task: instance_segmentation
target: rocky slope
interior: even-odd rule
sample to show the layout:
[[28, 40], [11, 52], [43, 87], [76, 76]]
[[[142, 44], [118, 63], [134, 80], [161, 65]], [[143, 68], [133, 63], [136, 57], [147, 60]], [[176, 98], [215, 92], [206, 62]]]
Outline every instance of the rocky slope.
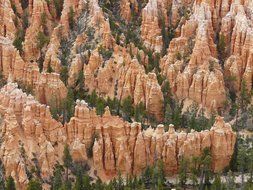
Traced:
[[[251, 71], [251, 25], [252, 19], [250, 6], [253, 2], [249, 1], [241, 3], [234, 1], [229, 2], [225, 1], [212, 2], [208, 1], [186, 1], [178, 2], [150, 0], [149, 2], [141, 4], [134, 1], [124, 1], [116, 3], [119, 7], [122, 18], [117, 21], [111, 15], [107, 7], [102, 2], [93, 1], [86, 3], [82, 1], [64, 1], [61, 15], [55, 4], [48, 4], [45, 0], [30, 2], [21, 6], [21, 2], [17, 2], [14, 7], [14, 1], [1, 1], [3, 5], [1, 17], [2, 22], [1, 55], [1, 63], [4, 76], [8, 77], [10, 73], [15, 80], [30, 80], [23, 76], [24, 71], [30, 62], [37, 62], [43, 70], [47, 71], [49, 66], [56, 73], [61, 73], [63, 68], [67, 67], [68, 77], [67, 86], [73, 86], [77, 81], [79, 73], [83, 71], [85, 78], [85, 86], [90, 92], [94, 90], [103, 97], [117, 98], [121, 100], [130, 95], [135, 105], [142, 101], [151, 115], [155, 115], [160, 122], [163, 117], [163, 99], [160, 86], [155, 79], [157, 75], [145, 73], [148, 63], [147, 50], [165, 54], [159, 62], [162, 75], [166, 77], [170, 84], [174, 97], [178, 100], [183, 100], [186, 107], [195, 102], [208, 113], [223, 109], [227, 98], [228, 87], [239, 91], [244, 79], [249, 90], [252, 82]], [[135, 14], [141, 19], [139, 25], [140, 39], [143, 43], [144, 49], [134, 42], [126, 45], [126, 34], [123, 26], [118, 27], [121, 32], [115, 36], [114, 25], [119, 26], [122, 22], [131, 23]], [[11, 43], [17, 36], [24, 22], [28, 22], [25, 31], [22, 52], [18, 52], [12, 47]], [[44, 33], [46, 43], [39, 47], [37, 43], [38, 34]], [[226, 46], [223, 52], [219, 46], [222, 37]], [[175, 32], [174, 36], [166, 36], [173, 28]], [[70, 11], [75, 14], [70, 18]], [[172, 39], [168, 45], [168, 38]], [[234, 77], [236, 80], [228, 80]], [[50, 41], [46, 40], [48, 35]], [[154, 97], [159, 97], [156, 101]]]
[[[29, 171], [34, 167], [40, 170], [40, 174], [44, 182], [51, 177], [55, 163], [62, 162], [63, 147], [66, 143], [70, 145], [70, 150], [74, 161], [86, 161], [92, 158], [94, 167], [97, 171], [99, 176], [104, 180], [110, 179], [116, 175], [119, 170], [124, 174], [139, 174], [148, 165], [152, 165], [156, 160], [160, 159], [164, 161], [167, 174], [175, 174], [178, 170], [179, 158], [183, 156], [189, 158], [196, 156], [200, 156], [204, 148], [210, 148], [212, 157], [212, 167], [214, 171], [220, 171], [227, 166], [232, 156], [236, 137], [229, 124], [225, 123], [221, 117], [217, 117], [214, 126], [208, 131], [185, 133], [183, 132], [179, 133], [175, 132], [172, 124], [166, 133], [163, 125], [159, 125], [155, 130], [151, 128], [142, 131], [140, 123], [129, 123], [116, 116], [112, 116], [107, 108], [103, 117], [96, 115], [95, 110], [90, 109], [84, 101], [77, 100], [74, 114], [69, 123], [63, 125], [52, 118], [48, 106], [41, 104], [30, 95], [25, 94], [21, 90], [17, 88], [17, 84], [10, 82], [0, 90], [0, 110], [2, 119], [1, 126], [1, 135], [2, 141], [0, 149], [0, 156], [6, 170], [6, 176], [11, 175], [16, 181], [20, 190], [24, 188], [28, 181]], [[87, 154], [87, 149], [90, 145], [93, 151], [93, 157], [89, 158]], [[94, 146], [91, 145], [94, 140]]]
[[[7, 175], [12, 175], [22, 189], [28, 181], [27, 172], [37, 159], [44, 179], [49, 178], [57, 161], [61, 159], [64, 143], [70, 144], [73, 157], [76, 161], [89, 159], [86, 151], [96, 138], [93, 148], [93, 163], [101, 178], [105, 180], [112, 178], [119, 170], [123, 173], [139, 174], [147, 165], [152, 164], [158, 159], [163, 160], [169, 173], [176, 173], [178, 169], [178, 158], [183, 155], [187, 157], [199, 156], [205, 147], [211, 148], [213, 160], [212, 167], [216, 172], [227, 166], [232, 154], [236, 136], [229, 127], [218, 114], [237, 121], [240, 110], [236, 110], [236, 118], [229, 115], [234, 104], [240, 104], [239, 108], [243, 108], [242, 91], [246, 89], [246, 96], [252, 91], [253, 75], [253, 0], [223, 0], [182, 0], [178, 1], [166, 0], [119, 0], [115, 1], [93, 0], [86, 1], [82, 0], [0, 0], [0, 78], [19, 83], [9, 83], [1, 89], [0, 96], [1, 114], [3, 119], [2, 128], [3, 143], [0, 156], [4, 163]], [[102, 118], [83, 101], [77, 101], [74, 115], [66, 125], [53, 119], [48, 106], [57, 107], [61, 106], [71, 90], [83, 97], [94, 92], [103, 99], [115, 99], [122, 103], [129, 96], [134, 107], [143, 103], [149, 119], [155, 117], [156, 124], [165, 123], [169, 104], [171, 113], [176, 111], [176, 103], [183, 106], [180, 115], [197, 104], [197, 112], [209, 117], [213, 114], [217, 116], [216, 122], [210, 131], [178, 133], [171, 127], [169, 131], [165, 132], [163, 125], [157, 125], [156, 129], [141, 130], [141, 124], [133, 122], [129, 124], [119, 117], [111, 115], [108, 108]], [[33, 96], [24, 94], [18, 87], [24, 89]], [[23, 147], [27, 156], [21, 155]], [[252, 101], [248, 98], [246, 108]], [[146, 120], [143, 124], [150, 124]]]

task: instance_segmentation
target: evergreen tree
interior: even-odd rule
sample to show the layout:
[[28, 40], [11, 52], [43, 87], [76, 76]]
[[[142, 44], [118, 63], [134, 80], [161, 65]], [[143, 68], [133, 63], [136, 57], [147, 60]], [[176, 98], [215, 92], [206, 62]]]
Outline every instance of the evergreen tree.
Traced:
[[167, 126], [171, 124], [172, 124], [173, 120], [172, 122], [172, 110], [169, 104], [167, 104], [165, 109], [164, 120], [165, 125], [167, 125]]
[[200, 165], [201, 174], [200, 179], [200, 190], [202, 190], [208, 185], [210, 185], [211, 169], [211, 158], [210, 149], [206, 148], [203, 151], [202, 155], [200, 159], [201, 160]]
[[57, 164], [54, 169], [54, 171], [52, 179], [52, 190], [59, 190], [62, 186], [63, 185], [62, 178], [62, 173], [63, 169], [62, 166], [61, 166], [58, 164]]
[[41, 50], [42, 48], [48, 44], [50, 40], [49, 36], [46, 36], [45, 33], [40, 31], [37, 36], [37, 48]]
[[42, 190], [42, 185], [38, 179], [33, 179], [29, 181], [28, 185], [27, 190]]
[[215, 177], [214, 181], [211, 187], [212, 190], [222, 190], [223, 188], [222, 189], [223, 185], [221, 181], [220, 175], [218, 174], [216, 174]]
[[105, 108], [106, 104], [105, 106], [105, 102], [102, 98], [98, 98], [96, 102], [96, 112], [97, 114], [102, 116], [104, 113]]
[[70, 87], [68, 90], [67, 97], [64, 99], [63, 104], [63, 119], [64, 119], [63, 123], [68, 122], [73, 115], [74, 115], [74, 108], [75, 102], [74, 93], [72, 89]]
[[181, 187], [184, 187], [187, 181], [188, 176], [187, 173], [188, 165], [188, 161], [184, 158], [183, 157], [180, 159], [179, 168], [179, 180]]
[[50, 73], [54, 72], [52, 67], [51, 64], [52, 63], [49, 63], [47, 68], [47, 72]]
[[88, 100], [91, 106], [94, 107], [95, 107], [98, 97], [95, 90], [93, 90], [91, 94], [92, 95], [90, 95]]
[[246, 171], [248, 163], [247, 160], [247, 151], [246, 149], [242, 144], [239, 148], [238, 154], [237, 161], [238, 168], [241, 173], [241, 183], [243, 187], [244, 185], [244, 175]]
[[68, 182], [69, 172], [68, 172], [70, 168], [72, 165], [72, 158], [69, 150], [69, 146], [66, 144], [64, 147], [63, 158], [64, 166], [66, 169], [66, 177], [65, 181]]
[[64, 0], [53, 0], [54, 6], [56, 10], [57, 19], [58, 18], [60, 18], [63, 7], [63, 4]]
[[224, 67], [224, 64], [226, 56], [226, 47], [225, 36], [222, 34], [219, 35], [219, 36], [217, 48], [218, 50], [218, 52], [219, 56], [218, 54], [219, 59], [221, 62], [222, 67]]
[[66, 66], [62, 66], [60, 74], [60, 79], [65, 83], [63, 84], [67, 85], [68, 77], [69, 77], [68, 74], [68, 67]]
[[6, 184], [6, 190], [16, 190], [16, 188], [14, 180], [12, 177], [13, 176], [9, 176], [7, 179]]
[[132, 121], [131, 120], [132, 115], [133, 117], [134, 109], [132, 105], [132, 98], [129, 96], [123, 100], [122, 103], [122, 110], [124, 119], [128, 121]]
[[139, 104], [135, 106], [134, 115], [135, 121], [140, 122], [144, 121], [143, 120], [146, 116], [145, 106], [144, 106], [143, 102], [140, 102]]
[[245, 80], [242, 80], [241, 86], [240, 97], [240, 107], [244, 113], [245, 111], [246, 113], [247, 107], [250, 103], [251, 99], [251, 96], [247, 89], [246, 83]]
[[68, 15], [69, 26], [72, 31], [74, 28], [75, 22], [74, 17], [75, 13], [73, 8], [71, 5]]
[[92, 189], [99, 190], [104, 190], [104, 188], [105, 188], [103, 183], [102, 182], [100, 178], [98, 179], [97, 179], [96, 183], [94, 183], [92, 187], [94, 188]]

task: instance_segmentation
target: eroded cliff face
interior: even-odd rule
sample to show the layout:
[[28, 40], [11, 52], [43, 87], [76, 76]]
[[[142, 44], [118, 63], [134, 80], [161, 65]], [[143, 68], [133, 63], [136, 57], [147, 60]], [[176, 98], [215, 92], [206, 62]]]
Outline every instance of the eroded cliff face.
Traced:
[[[155, 130], [151, 128], [142, 131], [140, 123], [129, 123], [116, 116], [112, 116], [107, 107], [103, 116], [97, 116], [95, 110], [90, 109], [84, 101], [77, 100], [74, 114], [69, 123], [63, 125], [52, 118], [48, 106], [41, 104], [37, 101], [31, 95], [27, 95], [17, 88], [17, 84], [10, 82], [0, 90], [0, 111], [2, 119], [1, 128], [1, 136], [3, 140], [0, 149], [0, 156], [6, 170], [6, 176], [11, 175], [16, 180], [19, 188], [23, 189], [28, 182], [28, 175], [27, 171], [33, 167], [39, 167], [41, 171], [41, 177], [46, 180], [52, 175], [54, 165], [58, 162], [62, 161], [63, 148], [66, 143], [70, 145], [70, 150], [74, 161], [86, 161], [89, 159], [93, 159], [93, 166], [97, 171], [99, 176], [104, 180], [112, 179], [120, 170], [124, 174], [139, 174], [148, 165], [152, 165], [155, 161], [159, 159], [163, 160], [167, 174], [174, 174], [178, 171], [179, 159], [182, 156], [189, 158], [193, 156], [200, 156], [204, 148], [210, 148], [212, 157], [212, 167], [214, 171], [219, 171], [228, 165], [233, 153], [236, 136], [229, 124], [225, 123], [221, 117], [217, 117], [214, 126], [208, 131], [185, 133], [183, 132], [179, 133], [175, 132], [172, 124], [166, 133], [163, 125], [159, 125]], [[93, 158], [88, 158], [86, 150], [95, 141], [92, 148], [93, 152]]]
[[40, 73], [38, 65], [36, 62], [27, 62], [22, 59], [19, 53], [13, 46], [11, 43], [11, 41], [5, 38], [0, 38], [0, 46], [1, 58], [0, 63], [3, 77], [7, 79], [9, 78], [14, 81], [18, 81], [20, 84], [24, 85], [32, 90], [37, 98], [41, 103], [50, 104], [53, 100], [57, 104], [66, 97], [67, 93], [67, 89], [64, 84], [60, 79], [60, 75], [56, 73], [50, 73], [42, 72]]
[[[130, 95], [135, 105], [141, 101], [146, 105], [146, 109], [160, 121], [163, 117], [163, 99], [159, 84], [153, 79], [162, 75], [169, 81], [174, 96], [178, 101], [183, 101], [186, 109], [191, 103], [196, 103], [208, 113], [215, 112], [224, 108], [224, 104], [227, 100], [227, 92], [233, 90], [239, 93], [243, 80], [250, 92], [252, 85], [252, 25], [252, 1], [202, 1], [190, 0], [180, 1], [150, 0], [141, 4], [134, 0], [124, 0], [117, 2], [108, 13], [106, 5], [96, 0], [86, 2], [80, 1], [64, 1], [61, 8], [44, 0], [23, 2], [11, 0], [2, 1], [0, 13], [1, 27], [1, 66], [3, 74], [7, 78], [10, 73], [15, 80], [22, 80], [25, 84], [27, 79], [23, 75], [21, 69], [31, 73], [37, 72], [36, 63], [45, 73], [50, 68], [57, 73], [67, 70], [68, 79], [66, 83], [66, 87], [74, 87], [78, 79], [78, 75], [83, 71], [85, 78], [84, 84], [89, 92], [96, 91], [100, 96], [120, 99]], [[160, 54], [159, 66], [155, 69], [161, 69], [160, 73], [155, 70], [149, 72], [155, 72], [155, 75], [147, 72], [149, 63], [147, 55], [149, 51]], [[11, 44], [22, 35], [22, 51], [18, 52]], [[128, 40], [129, 36], [125, 29], [137, 27], [134, 31], [136, 38]], [[42, 32], [45, 36], [40, 36], [43, 43], [38, 45], [38, 37]], [[115, 19], [112, 13], [119, 14], [120, 20]], [[29, 79], [29, 84], [33, 83], [33, 79]], [[49, 101], [41, 101], [45, 104]], [[158, 100], [153, 99], [158, 96]]]
[[[63, 125], [52, 118], [47, 105], [59, 104], [67, 97], [68, 88], [77, 88], [80, 76], [84, 75], [82, 85], [90, 94], [93, 90], [101, 97], [122, 100], [130, 96], [134, 106], [143, 103], [148, 113], [156, 118], [158, 122], [162, 122], [164, 118], [166, 92], [161, 91], [167, 79], [170, 85], [172, 96], [176, 101], [183, 102], [184, 107], [183, 111], [195, 103], [208, 114], [223, 110], [229, 91], [240, 92], [244, 80], [246, 87], [251, 92], [253, 79], [252, 70], [253, 54], [252, 19], [253, 0], [221, 0], [214, 1], [206, 0], [183, 0], [179, 1], [163, 0], [151, 0], [143, 2], [132, 0], [120, 0], [109, 6], [98, 0], [83, 1], [77, 0], [65, 0], [59, 8], [52, 1], [40, 0], [32, 1], [0, 0], [0, 70], [4, 80], [15, 81], [32, 89], [34, 96], [24, 94], [14, 83], [9, 83], [0, 90], [0, 110], [3, 121], [1, 125], [3, 140], [1, 147], [0, 156], [6, 168], [6, 175], [12, 175], [22, 189], [28, 182], [27, 170], [36, 165], [33, 160], [38, 160], [38, 164], [41, 169], [43, 179], [48, 179], [52, 173], [54, 164], [62, 158], [63, 146], [67, 142], [70, 146], [74, 161], [83, 161], [89, 159], [86, 150], [93, 142], [95, 133], [96, 139], [92, 148], [94, 156], [92, 162], [100, 177], [105, 180], [110, 179], [120, 171], [124, 174], [138, 174], [147, 166], [159, 159], [164, 161], [168, 174], [177, 173], [180, 156], [192, 157], [200, 155], [204, 148], [210, 148], [212, 155], [212, 166], [215, 171], [219, 171], [229, 164], [235, 141], [235, 136], [230, 127], [219, 116], [210, 131], [178, 133], [171, 127], [166, 133], [163, 125], [159, 125], [155, 130], [150, 128], [143, 131], [139, 123], [127, 123], [120, 118], [111, 115], [108, 108], [102, 118], [83, 101], [77, 101], [74, 115], [67, 124]], [[153, 67], [154, 59], [158, 54], [160, 58]]]

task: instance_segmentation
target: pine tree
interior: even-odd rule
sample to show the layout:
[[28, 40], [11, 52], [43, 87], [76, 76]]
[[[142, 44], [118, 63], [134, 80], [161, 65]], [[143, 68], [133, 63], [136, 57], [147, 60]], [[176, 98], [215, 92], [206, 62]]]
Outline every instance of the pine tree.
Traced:
[[68, 15], [69, 26], [72, 31], [74, 28], [75, 20], [74, 22], [74, 17], [75, 13], [73, 8], [71, 5]]
[[69, 77], [68, 74], [68, 67], [66, 66], [62, 66], [60, 74], [60, 79], [65, 83], [63, 84], [67, 85], [68, 77]]
[[12, 177], [13, 176], [9, 176], [7, 179], [6, 184], [6, 190], [16, 190], [16, 188], [14, 180]]
[[59, 190], [62, 186], [63, 185], [62, 178], [62, 173], [63, 169], [62, 166], [61, 166], [58, 164], [57, 164], [54, 169], [54, 171], [52, 179], [52, 190]]
[[52, 69], [51, 63], [49, 63], [47, 68], [47, 72], [50, 73], [54, 72], [53, 67]]
[[96, 112], [97, 114], [102, 116], [104, 113], [105, 107], [105, 103], [103, 99], [102, 98], [98, 98], [96, 104]]
[[219, 174], [216, 174], [215, 176], [214, 183], [213, 181], [211, 189], [214, 190], [222, 190], [222, 184], [221, 179]]
[[132, 105], [132, 98], [129, 96], [123, 100], [122, 103], [122, 107], [123, 117], [126, 119], [124, 120], [131, 121], [131, 117], [133, 116], [134, 110], [133, 106]]
[[69, 174], [68, 173], [69, 169], [72, 165], [72, 158], [69, 150], [69, 146], [66, 144], [64, 148], [63, 158], [64, 166], [66, 169], [66, 182], [68, 182], [68, 178]]
[[142, 103], [144, 102], [140, 102], [139, 104], [135, 106], [134, 113], [134, 115], [135, 121], [140, 122], [142, 122], [144, 118], [145, 116], [146, 118], [146, 113], [144, 104]]
[[246, 111], [247, 107], [250, 103], [251, 99], [251, 96], [247, 89], [246, 82], [245, 80], [242, 80], [241, 86], [240, 97], [240, 107], [244, 113]]
[[242, 144], [239, 148], [238, 154], [237, 161], [238, 168], [241, 173], [241, 183], [243, 187], [244, 185], [244, 175], [247, 168], [248, 163], [247, 160], [247, 151], [246, 149]]
[[181, 158], [179, 166], [179, 180], [181, 187], [184, 187], [187, 181], [187, 176], [188, 178], [187, 174], [187, 170], [188, 162], [185, 158]]
[[89, 100], [88, 100], [91, 106], [94, 107], [95, 107], [98, 97], [95, 90], [94, 89], [89, 97]]
[[39, 180], [37, 179], [33, 179], [29, 181], [28, 185], [27, 190], [42, 190], [42, 186]]
[[221, 60], [222, 68], [224, 65], [224, 64], [226, 56], [226, 47], [225, 36], [222, 34], [219, 35], [218, 43], [217, 47], [219, 56], [219, 60]]

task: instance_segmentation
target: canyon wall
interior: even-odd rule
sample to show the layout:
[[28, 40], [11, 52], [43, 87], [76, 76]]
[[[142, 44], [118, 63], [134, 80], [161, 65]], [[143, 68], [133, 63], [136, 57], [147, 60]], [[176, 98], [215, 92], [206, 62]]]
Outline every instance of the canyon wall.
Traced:
[[[107, 107], [102, 117], [97, 115], [95, 110], [90, 108], [84, 101], [77, 100], [74, 115], [67, 124], [63, 125], [52, 118], [48, 106], [41, 104], [30, 95], [25, 94], [18, 88], [17, 84], [10, 82], [0, 90], [0, 111], [2, 119], [1, 126], [1, 134], [2, 142], [0, 148], [0, 157], [4, 165], [7, 176], [11, 175], [17, 183], [19, 188], [23, 189], [28, 182], [28, 171], [33, 167], [40, 167], [41, 176], [44, 180], [49, 179], [52, 174], [54, 166], [57, 162], [62, 162], [63, 149], [66, 143], [70, 145], [70, 150], [74, 161], [83, 161], [92, 160], [92, 166], [103, 180], [108, 180], [115, 176], [120, 171], [124, 174], [140, 174], [148, 165], [152, 165], [158, 158], [164, 162], [166, 174], [170, 175], [177, 173], [179, 165], [179, 158], [183, 156], [189, 158], [193, 156], [200, 156], [204, 148], [210, 148], [212, 157], [212, 169], [217, 172], [222, 170], [228, 165], [233, 153], [236, 136], [229, 124], [225, 123], [221, 117], [217, 117], [214, 125], [210, 131], [194, 132], [189, 133], [181, 132], [175, 132], [172, 124], [166, 133], [163, 125], [159, 125], [154, 129], [150, 128], [142, 131], [140, 123], [127, 123], [117, 116], [112, 116]], [[93, 156], [91, 159], [87, 153], [88, 147], [92, 147]], [[94, 146], [91, 145], [94, 140]]]

